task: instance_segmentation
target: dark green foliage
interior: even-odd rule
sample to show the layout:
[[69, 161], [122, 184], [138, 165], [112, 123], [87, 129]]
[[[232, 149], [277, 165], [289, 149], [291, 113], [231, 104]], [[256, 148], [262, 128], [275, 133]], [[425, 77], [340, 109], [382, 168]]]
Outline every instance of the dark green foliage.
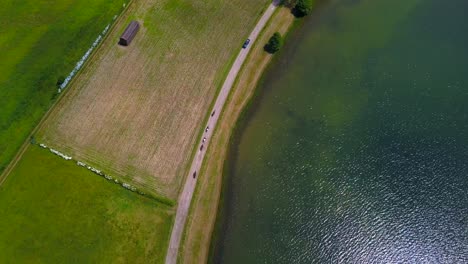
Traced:
[[57, 81], [56, 84], [57, 87], [61, 86], [64, 82], [65, 81], [65, 77], [64, 76], [60, 76]]
[[280, 4], [284, 6], [289, 8], [293, 8], [295, 5], [297, 1], [298, 0], [282, 0]]
[[303, 17], [307, 15], [312, 11], [313, 5], [314, 4], [313, 0], [297, 0], [296, 3], [295, 7], [293, 8], [293, 12], [296, 17]]
[[272, 54], [276, 52], [280, 49], [283, 44], [283, 39], [280, 33], [279, 32], [275, 32], [271, 38], [269, 39], [268, 43], [264, 46], [264, 50]]

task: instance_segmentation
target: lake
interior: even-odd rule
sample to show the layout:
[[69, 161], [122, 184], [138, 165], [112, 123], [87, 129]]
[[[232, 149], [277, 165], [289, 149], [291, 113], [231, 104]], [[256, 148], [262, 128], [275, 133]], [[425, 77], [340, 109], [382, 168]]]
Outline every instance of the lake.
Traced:
[[220, 229], [215, 238], [213, 262], [218, 263], [468, 263], [468, 0], [330, 0], [325, 2], [293, 32], [259, 87], [260, 94], [241, 122], [228, 160]]

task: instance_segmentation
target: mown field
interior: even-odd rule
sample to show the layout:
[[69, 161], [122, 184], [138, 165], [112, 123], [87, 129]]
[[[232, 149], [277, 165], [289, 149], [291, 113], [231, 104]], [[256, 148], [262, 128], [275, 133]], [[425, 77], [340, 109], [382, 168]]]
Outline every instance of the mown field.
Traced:
[[112, 21], [113, 16], [121, 11], [124, 0], [59, 0], [39, 1], [25, 0], [21, 1], [5, 0], [0, 0], [0, 48], [2, 55], [0, 62], [0, 174], [12, 158], [33, 128], [51, 105], [57, 91], [56, 84], [59, 78], [67, 76], [106, 25]]
[[[246, 37], [269, 2], [268, 0], [135, 0], [130, 6], [126, 15], [116, 26], [92, 62], [84, 70], [38, 134], [38, 140], [63, 152], [105, 171], [149, 192], [175, 199], [195, 147], [196, 140], [202, 129], [203, 121], [209, 112], [209, 107], [231, 64]], [[141, 28], [131, 45], [125, 48], [117, 45], [118, 38], [129, 21], [134, 19], [140, 22]]]
[[163, 263], [174, 214], [173, 210], [152, 200], [131, 192], [96, 175], [83, 168], [77, 167], [73, 161], [66, 161], [37, 146], [31, 146], [11, 174], [0, 188], [0, 263], [149, 263]]

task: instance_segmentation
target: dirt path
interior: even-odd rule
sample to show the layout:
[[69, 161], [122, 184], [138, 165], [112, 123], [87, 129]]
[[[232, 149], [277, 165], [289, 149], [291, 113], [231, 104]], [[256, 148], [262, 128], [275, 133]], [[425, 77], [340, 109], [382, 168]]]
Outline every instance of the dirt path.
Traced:
[[[193, 195], [197, 181], [198, 175], [194, 178], [194, 174], [199, 172], [208, 146], [210, 141], [210, 138], [217, 123], [220, 112], [221, 113], [231, 89], [236, 78], [250, 50], [250, 48], [276, 9], [276, 4], [272, 3], [266, 10], [249, 36], [250, 42], [247, 48], [241, 50], [228, 74], [215, 103], [211, 113], [214, 113], [209, 119], [206, 126], [207, 130], [199, 141], [199, 149], [194, 158], [185, 182], [183, 190], [179, 197], [178, 206], [175, 221], [173, 227], [165, 264], [176, 264], [181, 239]], [[200, 146], [204, 147], [200, 150]]]

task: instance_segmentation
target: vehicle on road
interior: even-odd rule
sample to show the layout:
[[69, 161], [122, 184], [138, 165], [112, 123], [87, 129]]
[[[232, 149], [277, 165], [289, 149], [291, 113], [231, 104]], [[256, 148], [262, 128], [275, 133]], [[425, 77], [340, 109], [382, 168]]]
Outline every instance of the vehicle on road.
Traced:
[[206, 138], [205, 136], [202, 140], [203, 143], [206, 142]]
[[244, 43], [242, 47], [243, 47], [243, 49], [247, 48], [250, 42], [250, 39], [247, 39]]
[[211, 115], [212, 118], [214, 116], [216, 111], [213, 111]]
[[200, 151], [202, 151], [204, 146], [203, 143], [200, 148]]
[[196, 171], [195, 171], [192, 176], [194, 177], [192, 178], [196, 178]]
[[209, 130], [209, 126], [207, 126], [205, 130], [205, 132], [208, 132]]

